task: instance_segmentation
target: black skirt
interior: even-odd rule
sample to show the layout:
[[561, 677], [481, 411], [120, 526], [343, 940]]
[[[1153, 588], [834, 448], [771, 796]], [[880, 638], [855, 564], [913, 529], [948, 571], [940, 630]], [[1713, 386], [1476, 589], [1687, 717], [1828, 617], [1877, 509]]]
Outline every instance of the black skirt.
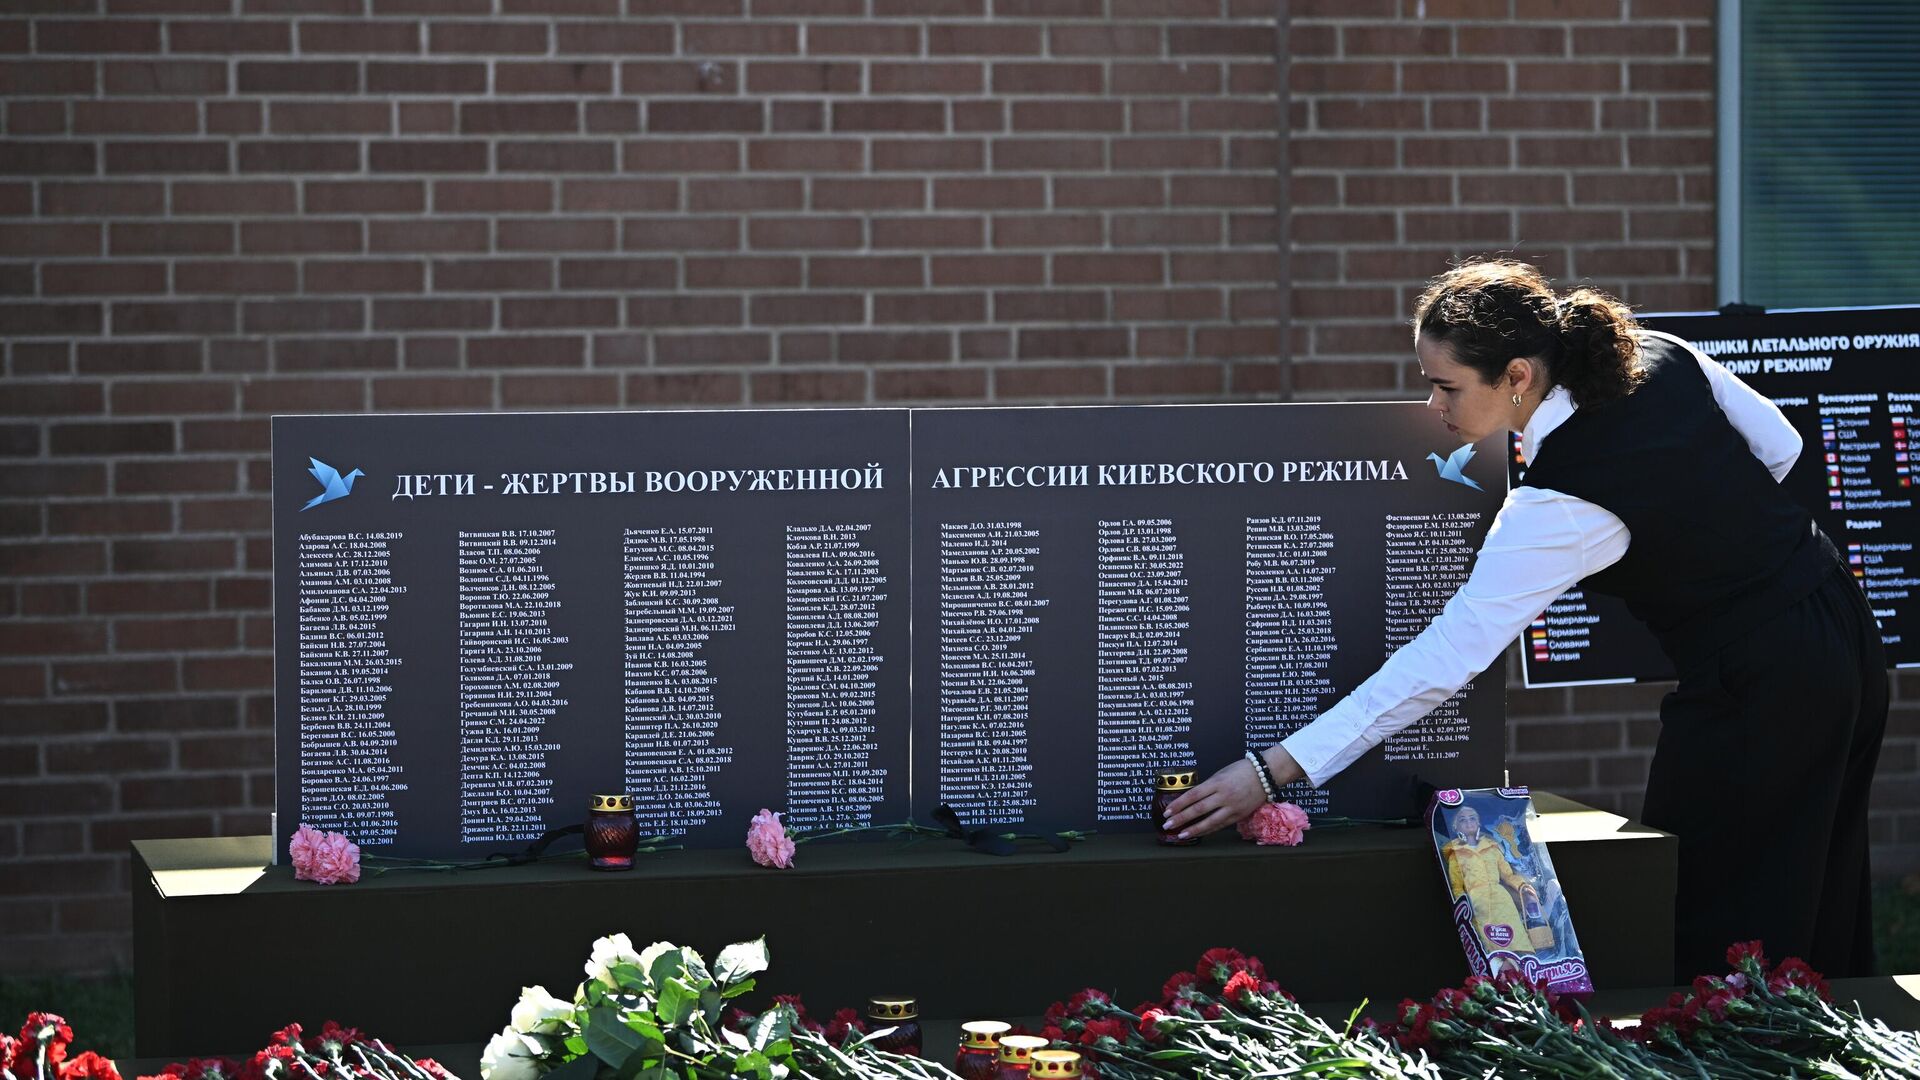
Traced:
[[1888, 684], [1880, 632], [1860, 586], [1836, 556], [1832, 573], [1811, 593], [1715, 653], [1682, 667], [1676, 689], [1661, 702], [1661, 727], [1641, 815], [1646, 823], [1680, 837], [1674, 982], [1725, 972], [1725, 948], [1734, 941], [1763, 940], [1770, 959], [1798, 956], [1832, 978], [1874, 973], [1867, 816], [1870, 791], [1887, 718]]

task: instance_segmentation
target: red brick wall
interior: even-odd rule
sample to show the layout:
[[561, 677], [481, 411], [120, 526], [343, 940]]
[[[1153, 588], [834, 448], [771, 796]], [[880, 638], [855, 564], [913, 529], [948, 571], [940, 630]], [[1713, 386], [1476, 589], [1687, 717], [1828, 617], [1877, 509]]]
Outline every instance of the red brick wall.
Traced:
[[[1453, 255], [1507, 248], [1659, 308], [1710, 303], [1712, 225], [1710, 0], [1361, 0], [1296, 2], [1279, 62], [1273, 0], [749, 0], [567, 0], [18, 0], [0, 20], [0, 333], [6, 340], [0, 459], [0, 942], [12, 969], [98, 970], [128, 959], [125, 843], [130, 837], [263, 831], [271, 787], [266, 418], [271, 412], [1265, 398], [1282, 391], [1284, 327], [1301, 397], [1377, 397], [1413, 394], [1403, 318], [1411, 290]], [[1650, 737], [1652, 692], [1514, 694], [1515, 778], [1628, 807]], [[1289, 260], [1281, 264], [1281, 200], [1293, 211]]]

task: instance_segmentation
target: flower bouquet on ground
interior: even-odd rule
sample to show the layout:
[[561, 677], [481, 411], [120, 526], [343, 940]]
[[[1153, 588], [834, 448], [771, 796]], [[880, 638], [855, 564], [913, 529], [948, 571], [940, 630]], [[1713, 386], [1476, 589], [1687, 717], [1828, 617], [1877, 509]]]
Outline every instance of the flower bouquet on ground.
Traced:
[[138, 1080], [459, 1080], [432, 1058], [414, 1059], [355, 1029], [328, 1020], [317, 1035], [303, 1037], [303, 1028], [295, 1023], [274, 1033], [266, 1047], [248, 1058], [198, 1058], [166, 1066], [161, 1072]]
[[525, 988], [508, 1025], [488, 1045], [481, 1063], [482, 1080], [535, 1080], [548, 1072], [565, 1073], [553, 1080], [695, 1080], [750, 1076], [758, 1080], [868, 1078], [911, 1080], [958, 1080], [939, 1064], [877, 1050], [872, 1042], [894, 1029], [863, 1032], [856, 1023], [810, 1024], [795, 999], [776, 999], [772, 1007], [755, 1016], [730, 1007], [729, 1003], [755, 988], [754, 976], [768, 967], [768, 951], [762, 941], [734, 944], [721, 951], [710, 968], [696, 951], [660, 941], [637, 953], [627, 935], [618, 934], [596, 940], [582, 982], [571, 1001], [556, 998], [541, 987]]
[[69, 1057], [69, 1050], [74, 1039], [72, 1028], [62, 1016], [47, 1012], [32, 1012], [26, 1018], [17, 1038], [0, 1032], [0, 1080], [122, 1080], [114, 1062], [90, 1050]]
[[1088, 989], [1048, 1008], [1042, 1034], [1057, 1047], [1079, 1051], [1084, 1057], [1083, 1075], [1098, 1080], [1166, 1080], [1177, 1076], [1220, 1080], [1288, 1076], [1327, 1078], [1371, 1077], [1437, 1080], [1444, 1074], [1419, 1051], [1407, 1051], [1373, 1027], [1350, 1024], [1340, 1030], [1305, 1012], [1292, 997], [1267, 978], [1260, 961], [1232, 949], [1214, 949], [1204, 953], [1193, 970], [1175, 973], [1163, 986], [1161, 1000], [1125, 1011], [1100, 991]]

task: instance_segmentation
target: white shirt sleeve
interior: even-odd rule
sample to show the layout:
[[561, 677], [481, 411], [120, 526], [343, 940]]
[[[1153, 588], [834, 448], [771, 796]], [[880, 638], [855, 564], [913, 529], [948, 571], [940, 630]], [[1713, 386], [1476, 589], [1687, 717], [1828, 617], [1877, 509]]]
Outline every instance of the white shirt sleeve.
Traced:
[[1592, 503], [1555, 491], [1523, 487], [1510, 492], [1490, 528], [1469, 577], [1430, 626], [1399, 650], [1346, 698], [1282, 742], [1316, 788], [1391, 735], [1417, 721], [1498, 659], [1505, 647], [1560, 594], [1580, 580], [1617, 562], [1628, 550], [1629, 532], [1617, 516]]
[[1750, 387], [1722, 365], [1679, 338], [1660, 334], [1684, 346], [1697, 360], [1711, 387], [1714, 400], [1757, 457], [1767, 468], [1777, 482], [1782, 481], [1797, 459], [1803, 447], [1801, 436], [1773, 402]]

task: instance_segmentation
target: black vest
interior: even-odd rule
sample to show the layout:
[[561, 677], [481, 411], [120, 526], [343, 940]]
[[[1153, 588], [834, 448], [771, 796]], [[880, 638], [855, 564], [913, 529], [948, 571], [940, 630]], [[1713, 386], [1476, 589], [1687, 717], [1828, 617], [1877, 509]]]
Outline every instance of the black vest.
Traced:
[[1623, 598], [1632, 613], [1647, 624], [1681, 672], [1813, 591], [1840, 564], [1831, 545], [1815, 527], [1808, 512], [1788, 497], [1714, 401], [1708, 379], [1690, 352], [1670, 339], [1644, 334], [1639, 339], [1649, 371], [1645, 381], [1627, 398], [1579, 409], [1538, 445], [1523, 486], [1556, 491], [1591, 502], [1618, 516], [1630, 531], [1630, 546], [1621, 561], [1583, 581], [1584, 588]]

